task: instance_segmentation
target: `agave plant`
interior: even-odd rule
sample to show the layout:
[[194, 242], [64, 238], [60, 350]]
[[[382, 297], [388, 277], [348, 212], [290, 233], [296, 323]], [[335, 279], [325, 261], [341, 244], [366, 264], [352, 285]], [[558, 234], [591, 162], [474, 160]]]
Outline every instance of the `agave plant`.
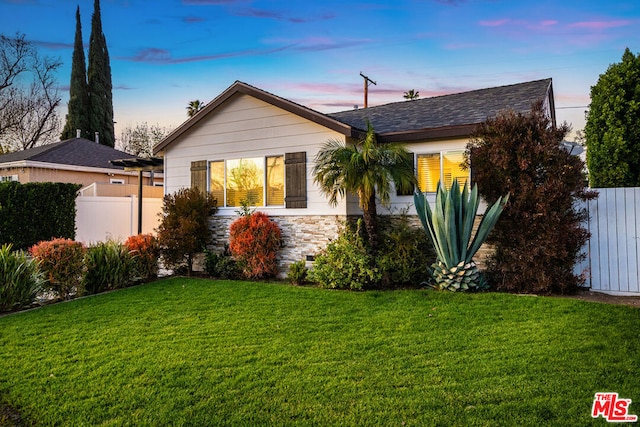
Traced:
[[508, 199], [508, 195], [500, 198], [486, 211], [473, 238], [472, 237], [473, 226], [480, 202], [478, 195], [477, 185], [469, 192], [467, 184], [461, 189], [456, 178], [448, 191], [439, 181], [438, 185], [435, 204], [433, 212], [424, 193], [415, 192], [414, 197], [416, 209], [423, 226], [435, 248], [437, 260], [433, 267], [433, 276], [436, 283], [436, 288], [454, 291], [483, 288], [484, 283], [473, 258], [495, 225]]

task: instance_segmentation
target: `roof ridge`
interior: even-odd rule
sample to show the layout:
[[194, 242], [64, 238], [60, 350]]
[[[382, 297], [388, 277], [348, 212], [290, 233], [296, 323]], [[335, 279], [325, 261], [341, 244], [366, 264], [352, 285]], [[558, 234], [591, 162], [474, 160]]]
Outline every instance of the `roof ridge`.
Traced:
[[[471, 94], [478, 92], [501, 89], [529, 84], [537, 83], [545, 81], [552, 82], [552, 78], [543, 78], [545, 79], [540, 79], [523, 82], [491, 87], [481, 88], [458, 92], [433, 96], [414, 100], [408, 102], [416, 102], [420, 103], [427, 100], [431, 100], [458, 95]], [[396, 101], [378, 105], [366, 107], [368, 110], [399, 104], [403, 104], [409, 101], [406, 100], [402, 101]], [[330, 116], [334, 114], [342, 114], [351, 111], [356, 111], [353, 109], [349, 109], [331, 113], [328, 113]]]

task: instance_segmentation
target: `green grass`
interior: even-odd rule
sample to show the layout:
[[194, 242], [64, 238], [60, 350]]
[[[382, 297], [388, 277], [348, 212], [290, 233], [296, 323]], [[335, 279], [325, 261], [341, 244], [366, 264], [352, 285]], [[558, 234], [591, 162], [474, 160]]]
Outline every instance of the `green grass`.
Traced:
[[357, 293], [272, 284], [176, 278], [0, 318], [0, 400], [19, 411], [25, 424], [78, 426], [163, 425], [365, 425], [474, 426], [606, 425], [605, 419], [591, 419], [590, 412], [595, 391], [610, 391], [633, 400], [630, 413], [640, 415], [640, 309], [564, 299], [493, 294], [457, 294], [419, 290]]

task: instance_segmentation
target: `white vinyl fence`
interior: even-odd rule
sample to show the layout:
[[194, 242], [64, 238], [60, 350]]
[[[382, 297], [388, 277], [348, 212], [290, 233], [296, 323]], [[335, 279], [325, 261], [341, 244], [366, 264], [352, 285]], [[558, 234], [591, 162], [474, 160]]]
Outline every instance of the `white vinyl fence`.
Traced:
[[640, 295], [640, 188], [608, 188], [606, 189], [593, 189], [599, 192], [599, 197], [588, 202], [589, 220], [588, 227], [591, 237], [585, 250], [587, 254], [587, 260], [575, 268], [578, 273], [585, 271], [588, 277], [587, 282], [592, 290], [619, 295]]
[[[138, 200], [137, 196], [123, 197], [92, 197], [86, 196], [76, 198], [76, 240], [88, 244], [105, 241], [109, 239], [124, 241], [130, 236], [138, 234]], [[162, 208], [162, 198], [143, 198], [142, 209], [143, 218], [142, 223], [142, 233], [151, 233], [155, 235], [154, 229], [158, 227], [160, 220], [158, 215]]]

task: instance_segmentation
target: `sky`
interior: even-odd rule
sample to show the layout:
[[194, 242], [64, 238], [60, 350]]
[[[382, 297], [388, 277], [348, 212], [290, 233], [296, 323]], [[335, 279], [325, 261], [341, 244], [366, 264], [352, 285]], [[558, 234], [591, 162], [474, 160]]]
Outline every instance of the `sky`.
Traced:
[[[196, 98], [206, 104], [238, 80], [324, 113], [340, 111], [363, 105], [363, 73], [377, 83], [369, 86], [369, 106], [402, 101], [404, 92], [413, 89], [423, 98], [552, 77], [558, 122], [567, 121], [575, 131], [583, 129], [590, 90], [610, 64], [620, 61], [625, 48], [640, 54], [640, 1], [636, 0], [340, 0], [288, 1], [266, 0], [101, 0], [102, 23], [112, 66], [114, 116], [117, 138], [123, 129], [145, 122], [173, 129], [187, 119], [186, 106]], [[63, 64], [57, 75], [62, 97], [62, 118], [66, 112], [75, 28], [75, 7], [80, 6], [83, 37], [87, 56], [94, 0], [0, 0], [0, 33], [7, 35], [24, 34], [44, 55], [61, 58]]]

